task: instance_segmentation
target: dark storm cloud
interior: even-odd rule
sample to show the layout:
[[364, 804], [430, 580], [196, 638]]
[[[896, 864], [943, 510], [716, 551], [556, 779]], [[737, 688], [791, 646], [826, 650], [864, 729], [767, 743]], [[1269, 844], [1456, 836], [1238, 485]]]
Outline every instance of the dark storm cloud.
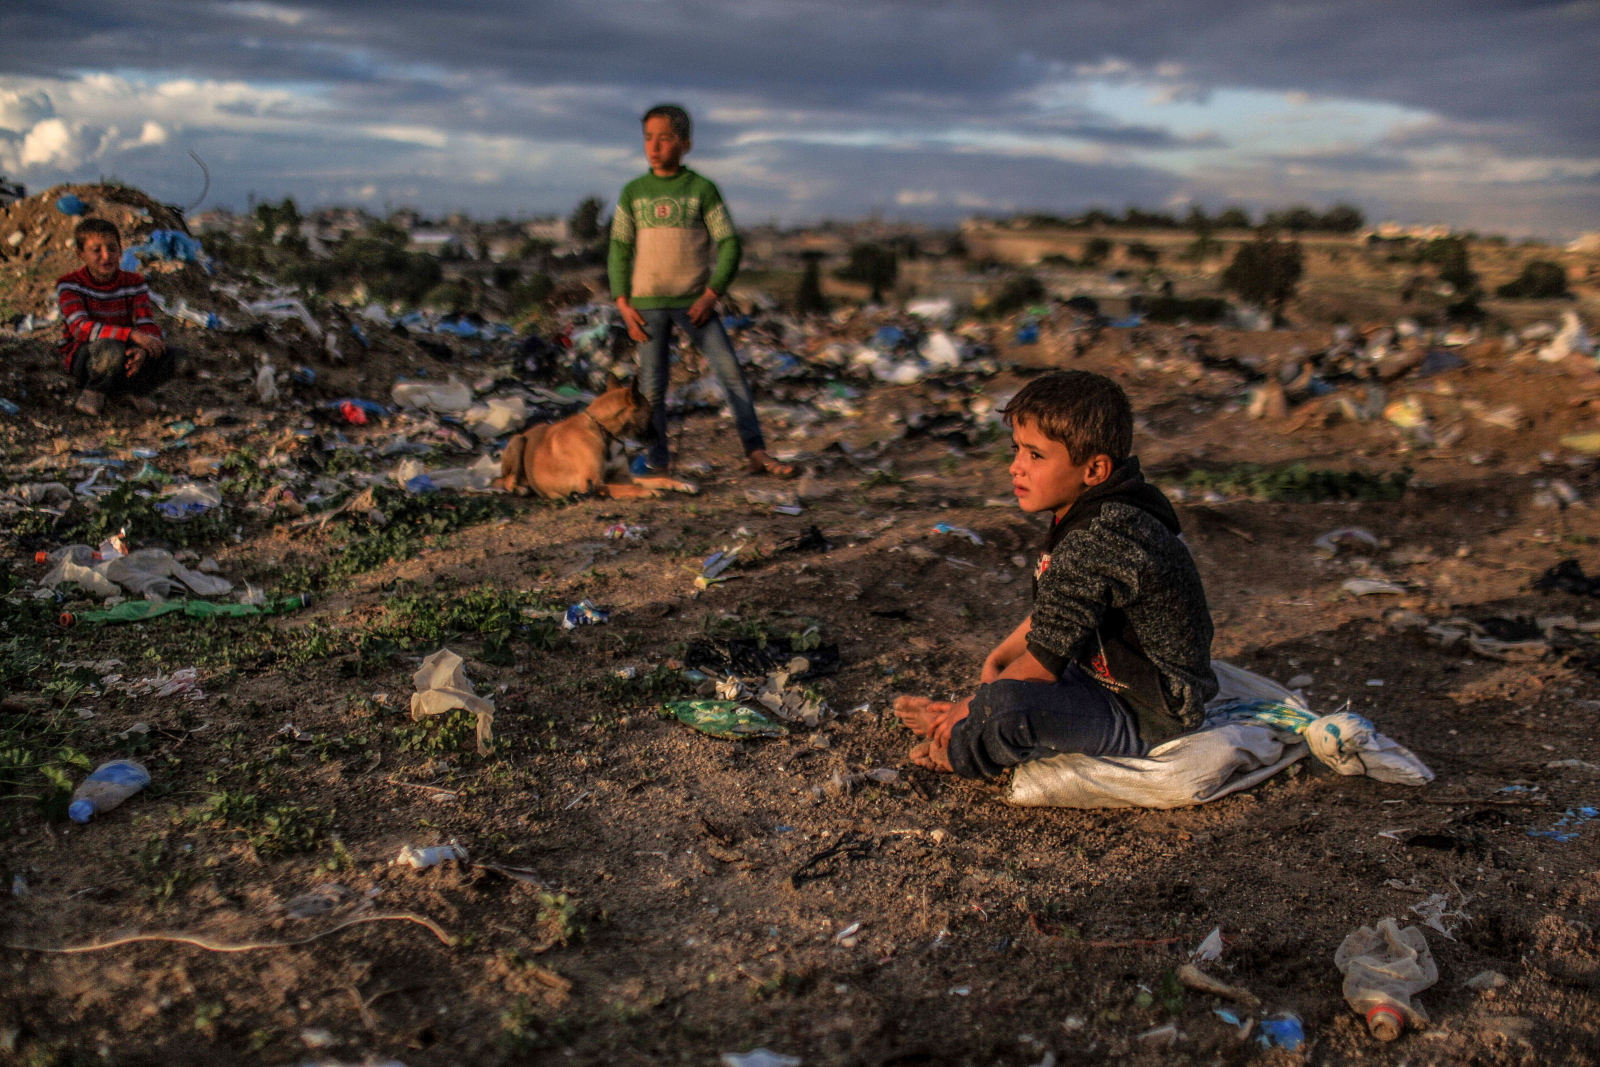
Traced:
[[1505, 124], [1530, 131], [1550, 150], [1592, 149], [1600, 123], [1594, 105], [1600, 70], [1594, 58], [1600, 11], [1594, 3], [1505, 0], [1463, 4], [1456, 0], [1347, 0], [1313, 5], [1261, 0], [1150, 0], [1140, 4], [1027, 0], [977, 2], [694, 0], [445, 4], [407, 0], [218, 5], [155, 0], [120, 6], [80, 0], [17, 4], [0, 17], [0, 70], [53, 76], [87, 69], [180, 71], [212, 77], [365, 83], [372, 105], [388, 99], [403, 105], [418, 86], [388, 77], [395, 68], [416, 67], [494, 76], [520, 85], [627, 86], [643, 97], [657, 91], [748, 94], [782, 106], [878, 110], [890, 94], [927, 93], [947, 97], [958, 111], [994, 105], [1053, 70], [1116, 56], [1135, 64], [1180, 63], [1199, 92], [1216, 85], [1247, 85], [1392, 101], [1464, 121]]
[[[1217, 89], [1251, 88], [1400, 105], [1434, 117], [1375, 148], [1304, 154], [1273, 148], [1256, 196], [1271, 196], [1270, 175], [1321, 174], [1343, 195], [1364, 176], [1375, 182], [1405, 178], [1407, 149], [1595, 157], [1600, 4], [1521, 0], [1353, 0], [1292, 4], [1276, 0], [873, 0], [565, 0], [445, 4], [434, 0], [312, 0], [306, 3], [64, 0], [22, 0], [0, 7], [0, 75], [69, 78], [103, 70], [163, 79], [179, 76], [315, 89], [321, 121], [359, 129], [406, 126], [580, 148], [590, 155], [571, 175], [552, 174], [537, 195], [551, 197], [625, 173], [636, 163], [597, 153], [631, 145], [641, 107], [661, 99], [681, 100], [697, 112], [699, 158], [787, 170], [743, 194], [798, 213], [841, 167], [851, 172], [827, 209], [839, 215], [913, 187], [937, 196], [903, 202], [895, 212], [960, 214], [956, 197], [1058, 210], [1093, 201], [1152, 204], [1184, 193], [1187, 183], [1152, 162], [1164, 153], [1228, 149], [1227, 138], [1120, 119], [1040, 93], [1052, 85], [1124, 79], [1202, 102]], [[463, 176], [415, 146], [373, 144], [353, 133], [347, 145], [302, 143], [293, 161], [259, 166], [259, 181], [337, 191], [345, 173], [369, 167], [392, 184], [423, 163], [414, 183], [470, 204], [517, 196], [511, 175]], [[1001, 153], [1006, 138], [1067, 140], [1104, 153], [1102, 159]], [[237, 114], [273, 117], [287, 105], [246, 101], [229, 105]], [[225, 137], [237, 158], [266, 164], [262, 149]], [[962, 152], [947, 147], [950, 130], [977, 136]], [[1587, 179], [1576, 171], [1566, 182], [1578, 196]], [[1284, 196], [1307, 199], [1303, 184]]]

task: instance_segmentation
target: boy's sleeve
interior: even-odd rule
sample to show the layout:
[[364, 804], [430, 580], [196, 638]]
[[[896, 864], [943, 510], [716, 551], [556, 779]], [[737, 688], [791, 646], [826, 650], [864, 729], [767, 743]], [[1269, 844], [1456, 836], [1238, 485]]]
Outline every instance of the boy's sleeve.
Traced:
[[133, 325], [129, 334], [130, 338], [132, 332], [140, 332], [160, 338], [164, 337], [163, 331], [154, 318], [148, 287], [141, 277], [141, 285], [132, 298]]
[[[1138, 597], [1140, 569], [1133, 561], [1143, 558], [1143, 549], [1130, 539], [1105, 530], [1093, 538], [1068, 533], [1052, 556], [1049, 569], [1041, 580], [1032, 615], [1033, 623], [1027, 643], [1030, 652], [1046, 670], [1059, 677], [1066, 666], [1083, 652], [1085, 643], [1095, 635], [1107, 609], [1125, 607]], [[1101, 543], [1102, 538], [1114, 543]]]
[[708, 182], [709, 189], [703, 209], [703, 218], [711, 239], [716, 243], [716, 261], [707, 287], [720, 295], [726, 292], [736, 276], [742, 255], [742, 246], [734, 228], [731, 216], [715, 185]]
[[[120, 341], [126, 342], [132, 335], [133, 327], [110, 324], [98, 321], [92, 317], [83, 294], [76, 286], [67, 281], [61, 281], [57, 288], [58, 303], [67, 335], [74, 341], [81, 343], [101, 340]], [[148, 296], [145, 300], [148, 315]]]
[[618, 200], [611, 222], [608, 264], [609, 282], [613, 298], [631, 295], [631, 275], [636, 242], [635, 223], [633, 215], [633, 199], [626, 186]]

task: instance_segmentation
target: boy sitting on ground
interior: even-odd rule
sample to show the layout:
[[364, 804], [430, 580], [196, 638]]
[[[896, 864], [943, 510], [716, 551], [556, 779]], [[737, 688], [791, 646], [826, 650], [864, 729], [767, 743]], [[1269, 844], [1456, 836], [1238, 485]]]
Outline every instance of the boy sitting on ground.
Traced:
[[153, 414], [159, 409], [148, 395], [173, 376], [177, 356], [165, 343], [161, 329], [154, 320], [147, 284], [143, 275], [121, 270], [122, 246], [118, 229], [109, 220], [85, 219], [75, 227], [74, 239], [83, 267], [59, 279], [56, 288], [65, 336], [58, 350], [67, 372], [73, 376], [82, 390], [74, 406], [81, 414], [99, 416], [106, 396], [123, 396], [142, 414]]
[[974, 778], [994, 777], [1010, 766], [1063, 753], [1142, 757], [1152, 746], [1202, 724], [1205, 704], [1219, 689], [1209, 661], [1213, 628], [1198, 571], [1182, 540], [1177, 514], [1160, 490], [1144, 481], [1132, 449], [1132, 410], [1125, 392], [1109, 378], [1083, 371], [1049, 373], [1028, 383], [1002, 412], [1013, 437], [1012, 489], [1024, 512], [1052, 512], [1054, 521], [1034, 575], [1034, 611], [986, 657], [977, 694], [956, 704], [902, 695], [894, 704], [898, 718], [924, 740], [910, 755], [918, 765]]

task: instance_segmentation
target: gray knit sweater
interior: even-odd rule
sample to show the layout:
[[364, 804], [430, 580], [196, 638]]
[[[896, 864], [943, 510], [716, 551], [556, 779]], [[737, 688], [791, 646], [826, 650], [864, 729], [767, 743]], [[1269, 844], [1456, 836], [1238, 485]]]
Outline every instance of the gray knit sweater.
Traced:
[[1035, 577], [1035, 602], [1028, 648], [1045, 668], [1057, 674], [1074, 660], [1126, 702], [1138, 718], [1141, 738], [1150, 746], [1202, 724], [1205, 704], [1219, 689], [1209, 661], [1213, 626], [1198, 571], [1179, 534], [1178, 517], [1163, 493], [1143, 480], [1136, 457], [1119, 462], [1108, 481], [1087, 491], [1052, 528]]

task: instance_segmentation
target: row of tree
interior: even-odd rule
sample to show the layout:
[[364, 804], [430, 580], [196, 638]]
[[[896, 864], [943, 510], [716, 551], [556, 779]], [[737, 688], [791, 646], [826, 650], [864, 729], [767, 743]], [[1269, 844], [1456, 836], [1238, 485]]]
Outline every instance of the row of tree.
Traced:
[[1130, 205], [1120, 216], [1103, 208], [1092, 208], [1078, 215], [1064, 217], [1046, 214], [1029, 214], [1014, 216], [1015, 220], [1031, 226], [1054, 227], [1071, 229], [1118, 228], [1143, 229], [1185, 229], [1202, 234], [1218, 230], [1252, 229], [1258, 226], [1295, 233], [1309, 232], [1352, 233], [1361, 229], [1367, 220], [1360, 208], [1347, 204], [1336, 204], [1323, 211], [1304, 205], [1295, 205], [1281, 210], [1265, 212], [1258, 224], [1243, 207], [1229, 206], [1213, 216], [1199, 205], [1192, 206], [1182, 218], [1168, 212], [1146, 210]]

